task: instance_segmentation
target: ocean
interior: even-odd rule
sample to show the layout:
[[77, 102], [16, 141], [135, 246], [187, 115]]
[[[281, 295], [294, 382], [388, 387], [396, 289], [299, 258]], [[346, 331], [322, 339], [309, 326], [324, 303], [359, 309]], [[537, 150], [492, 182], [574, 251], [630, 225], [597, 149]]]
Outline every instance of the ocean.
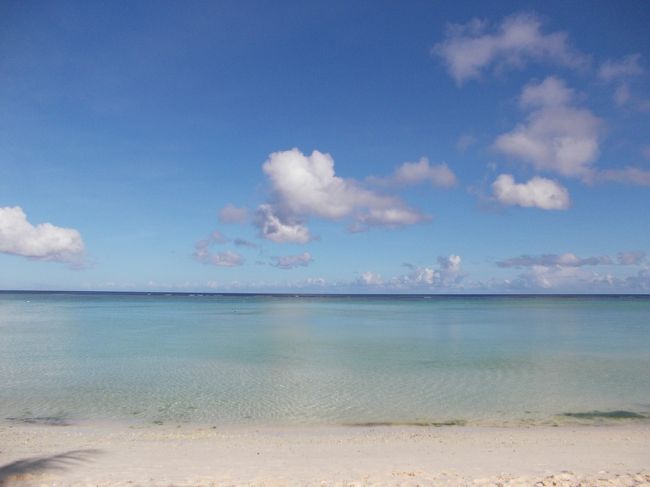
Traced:
[[57, 424], [90, 421], [113, 421], [136, 424], [277, 425], [366, 425], [371, 424], [538, 425], [648, 420], [650, 413], [650, 296], [315, 296], [1, 292], [0, 297], [0, 421]]

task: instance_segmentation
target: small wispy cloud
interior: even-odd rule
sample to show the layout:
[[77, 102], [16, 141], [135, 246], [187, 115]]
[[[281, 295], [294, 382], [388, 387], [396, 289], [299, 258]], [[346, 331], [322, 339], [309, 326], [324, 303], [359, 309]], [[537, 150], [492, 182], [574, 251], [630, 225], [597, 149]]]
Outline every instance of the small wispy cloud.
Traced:
[[571, 68], [583, 68], [588, 62], [588, 58], [570, 46], [566, 32], [542, 33], [542, 22], [537, 15], [530, 13], [519, 13], [506, 18], [496, 26], [491, 26], [487, 21], [474, 19], [465, 24], [449, 24], [444, 40], [432, 48], [432, 53], [442, 58], [450, 74], [459, 85], [470, 79], [479, 78], [484, 71], [493, 68], [500, 71], [510, 68], [521, 68], [533, 61], [550, 63]]
[[254, 248], [258, 248], [258, 246], [256, 243], [240, 238], [234, 238], [233, 241], [234, 245], [238, 247]]
[[618, 60], [605, 60], [600, 66], [598, 72], [598, 77], [605, 82], [624, 80], [644, 74], [644, 70], [641, 65], [640, 62], [641, 55], [639, 53], [630, 55]]
[[304, 252], [298, 255], [278, 256], [272, 257], [273, 262], [271, 265], [278, 268], [287, 270], [296, 268], [297, 267], [306, 267], [312, 263], [313, 258], [309, 252]]
[[644, 158], [648, 160], [650, 160], [650, 145], [645, 145], [641, 150], [641, 152]]
[[215, 230], [210, 235], [208, 240], [212, 243], [221, 244], [223, 244], [229, 242], [229, 239], [219, 231]]
[[541, 266], [550, 267], [576, 267], [600, 265], [608, 265], [612, 264], [612, 259], [606, 255], [602, 256], [595, 256], [582, 258], [572, 253], [565, 253], [561, 254], [524, 255], [496, 262], [498, 267], [509, 268], [513, 267], [517, 268]]
[[622, 107], [629, 107], [641, 111], [646, 111], [650, 110], [650, 100], [644, 99], [638, 96], [634, 93], [634, 85], [642, 79], [647, 72], [641, 65], [641, 55], [637, 53], [629, 55], [618, 60], [608, 60], [602, 63], [599, 69], [598, 74], [599, 79], [605, 83], [615, 85], [614, 100], [617, 106]]
[[215, 253], [211, 250], [213, 246], [227, 243], [231, 240], [218, 231], [213, 231], [207, 238], [197, 241], [192, 255], [195, 260], [204, 264], [222, 267], [233, 267], [243, 265], [244, 259], [242, 255], [236, 252], [228, 250]]
[[238, 208], [231, 204], [230, 204], [219, 210], [218, 214], [218, 218], [221, 223], [229, 224], [236, 223], [245, 223], [248, 219], [248, 210], [245, 208]]
[[459, 152], [463, 153], [467, 151], [471, 147], [477, 143], [477, 138], [472, 135], [468, 134], [462, 134], [458, 139], [456, 143], [456, 148]]
[[397, 167], [393, 174], [387, 177], [372, 177], [368, 178], [369, 182], [376, 185], [389, 186], [409, 186], [427, 183], [435, 187], [451, 187], [457, 184], [457, 178], [446, 163], [432, 165], [426, 157], [422, 157], [418, 162], [406, 162]]
[[620, 265], [638, 265], [642, 263], [646, 260], [646, 253], [643, 251], [626, 251], [617, 253], [617, 260]]
[[627, 166], [619, 169], [608, 169], [600, 171], [594, 175], [593, 182], [610, 182], [642, 186], [650, 186], [650, 170], [631, 166]]
[[234, 267], [243, 265], [244, 259], [242, 255], [232, 251], [226, 251], [215, 253], [212, 252], [207, 248], [198, 243], [193, 255], [196, 260], [202, 263], [222, 267]]

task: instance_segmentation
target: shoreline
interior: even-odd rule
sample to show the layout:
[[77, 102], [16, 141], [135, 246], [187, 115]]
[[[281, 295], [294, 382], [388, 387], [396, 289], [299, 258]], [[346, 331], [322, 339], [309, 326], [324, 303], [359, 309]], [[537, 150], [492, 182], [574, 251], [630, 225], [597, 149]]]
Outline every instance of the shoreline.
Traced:
[[278, 419], [271, 421], [260, 418], [250, 418], [237, 421], [225, 421], [219, 418], [209, 419], [204, 418], [200, 419], [130, 416], [102, 417], [91, 418], [80, 415], [63, 413], [43, 415], [29, 413], [0, 415], [0, 427], [27, 426], [59, 427], [84, 426], [121, 429], [126, 428], [214, 428], [241, 431], [253, 429], [279, 429], [289, 430], [294, 429], [383, 428], [413, 427], [418, 428], [488, 428], [503, 429], [561, 427], [614, 427], [637, 426], [650, 428], [650, 412], [645, 408], [641, 410], [596, 410], [581, 412], [571, 412], [546, 415], [529, 415], [474, 418], [457, 417], [386, 419], [331, 420], [311, 421], [304, 419]]
[[639, 485], [650, 484], [650, 425], [644, 422], [614, 425], [486, 427], [480, 426], [237, 426], [155, 425], [127, 426], [87, 423], [64, 426], [0, 423], [0, 485], [53, 485], [62, 486], [172, 485], [183, 486], [206, 485], [484, 485], [532, 485], [546, 480], [552, 485]]

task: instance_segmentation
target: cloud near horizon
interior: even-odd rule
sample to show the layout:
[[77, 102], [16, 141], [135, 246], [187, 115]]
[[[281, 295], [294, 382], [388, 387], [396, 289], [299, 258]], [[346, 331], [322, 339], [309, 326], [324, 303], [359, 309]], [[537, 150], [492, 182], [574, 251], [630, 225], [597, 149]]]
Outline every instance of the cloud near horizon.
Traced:
[[80, 233], [75, 229], [59, 227], [49, 223], [43, 223], [34, 225], [29, 222], [25, 213], [20, 206], [14, 207], [0, 207], [0, 252], [7, 254], [24, 257], [28, 259], [66, 263], [75, 268], [84, 266], [85, 246]]
[[[650, 289], [650, 270], [645, 263], [646, 254], [642, 251], [618, 252], [615, 260], [606, 255], [586, 257], [580, 257], [573, 253], [532, 255], [524, 255], [496, 262], [497, 267], [522, 269], [522, 272], [513, 278], [505, 279], [500, 285], [497, 281], [491, 284], [498, 290], [502, 284], [506, 290], [531, 292], [540, 291], [577, 292], [642, 292]], [[599, 265], [610, 269], [614, 266], [636, 267], [636, 273], [625, 276], [617, 275], [609, 271], [592, 270], [587, 268], [597, 268]]]
[[644, 293], [650, 291], [650, 269], [646, 268], [639, 269], [633, 274], [625, 276], [617, 276], [610, 273], [603, 273], [579, 267], [555, 266], [532, 266], [514, 278], [504, 280], [502, 284], [493, 284], [495, 289], [522, 292], [572, 292], [619, 293], [623, 292]]
[[437, 259], [437, 268], [425, 266], [423, 267], [408, 265], [411, 270], [408, 274], [397, 276], [386, 280], [379, 274], [369, 271], [364, 272], [355, 282], [356, 286], [371, 287], [384, 290], [390, 290], [395, 291], [399, 290], [430, 289], [455, 289], [460, 288], [465, 275], [461, 272], [461, 257], [453, 254], [447, 257], [441, 256]]
[[532, 61], [545, 62], [571, 68], [584, 68], [588, 63], [588, 58], [571, 47], [568, 41], [568, 36], [565, 32], [542, 33], [542, 21], [537, 15], [530, 13], [519, 13], [505, 18], [492, 29], [487, 21], [475, 18], [464, 24], [449, 24], [444, 40], [432, 47], [432, 53], [442, 58], [450, 74], [460, 86], [467, 80], [479, 78], [484, 71], [489, 69], [502, 70], [509, 68], [522, 68]]

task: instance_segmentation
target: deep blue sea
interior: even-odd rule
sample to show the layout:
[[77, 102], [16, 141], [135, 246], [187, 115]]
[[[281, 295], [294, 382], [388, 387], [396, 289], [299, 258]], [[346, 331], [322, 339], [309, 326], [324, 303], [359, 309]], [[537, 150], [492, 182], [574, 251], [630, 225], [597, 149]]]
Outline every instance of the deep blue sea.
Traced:
[[650, 297], [635, 296], [410, 296], [275, 296], [103, 294], [85, 293], [16, 293], [0, 292], [0, 420], [25, 422], [114, 421], [139, 423], [260, 424], [286, 425], [303, 424], [431, 423], [510, 425], [613, 421], [622, 416], [650, 416]]

